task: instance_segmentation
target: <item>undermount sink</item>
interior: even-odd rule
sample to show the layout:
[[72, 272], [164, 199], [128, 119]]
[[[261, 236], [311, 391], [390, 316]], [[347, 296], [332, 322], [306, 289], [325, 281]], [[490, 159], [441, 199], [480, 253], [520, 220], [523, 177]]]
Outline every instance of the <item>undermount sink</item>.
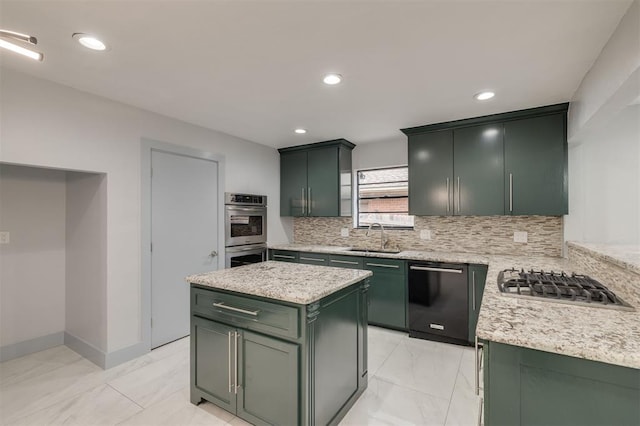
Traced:
[[380, 253], [397, 254], [401, 252], [400, 250], [396, 249], [387, 249], [379, 250], [363, 248], [352, 247], [347, 250], [348, 251], [366, 252], [373, 253]]

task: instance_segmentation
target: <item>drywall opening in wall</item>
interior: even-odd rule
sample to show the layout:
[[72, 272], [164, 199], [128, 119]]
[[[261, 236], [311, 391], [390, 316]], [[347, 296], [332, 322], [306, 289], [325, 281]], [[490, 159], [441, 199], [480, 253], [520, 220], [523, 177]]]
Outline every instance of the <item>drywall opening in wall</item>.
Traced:
[[102, 174], [61, 170], [11, 164], [0, 164], [0, 250], [0, 360], [6, 360], [62, 344], [74, 337], [100, 349], [104, 349], [106, 340], [106, 319], [104, 314], [106, 301], [106, 176]]

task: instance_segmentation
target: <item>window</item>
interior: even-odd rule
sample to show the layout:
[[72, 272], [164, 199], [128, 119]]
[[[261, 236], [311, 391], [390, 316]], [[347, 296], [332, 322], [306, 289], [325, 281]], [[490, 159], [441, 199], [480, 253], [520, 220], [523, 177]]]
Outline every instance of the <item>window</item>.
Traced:
[[373, 223], [379, 223], [386, 227], [410, 228], [414, 227], [414, 217], [408, 214], [408, 167], [399, 167], [361, 170], [357, 172], [357, 182], [356, 227], [367, 227]]

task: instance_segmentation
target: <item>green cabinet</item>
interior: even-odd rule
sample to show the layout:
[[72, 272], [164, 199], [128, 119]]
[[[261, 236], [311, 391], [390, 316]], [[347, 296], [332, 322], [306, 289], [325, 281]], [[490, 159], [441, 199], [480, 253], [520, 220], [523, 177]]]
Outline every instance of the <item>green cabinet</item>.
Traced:
[[451, 188], [453, 177], [453, 132], [449, 130], [410, 135], [408, 143], [409, 214], [418, 215], [444, 216], [453, 214], [451, 202]]
[[475, 342], [477, 322], [486, 280], [487, 272], [488, 268], [487, 265], [480, 265], [470, 264], [468, 270], [468, 291], [469, 309], [468, 313], [469, 323], [469, 342], [474, 343]]
[[542, 425], [565, 425], [588, 426], [613, 425], [640, 425], [640, 370], [489, 341], [484, 343], [484, 422], [485, 426]]
[[568, 103], [412, 128], [402, 130], [408, 137], [409, 191], [409, 213], [416, 215], [562, 215], [568, 213], [566, 120]]
[[299, 418], [298, 405], [290, 403], [297, 400], [299, 362], [297, 345], [202, 318], [195, 317], [192, 323], [192, 333], [194, 345], [195, 387], [208, 395], [207, 399], [225, 409], [255, 424], [296, 424]]
[[279, 149], [281, 175], [280, 216], [297, 216], [330, 217], [347, 216], [351, 215], [351, 152], [355, 145], [344, 139]]
[[568, 192], [567, 161], [568, 151], [566, 139], [566, 112], [511, 121], [504, 124], [505, 138], [505, 186], [507, 190], [505, 194], [506, 213], [516, 215], [561, 215], [568, 214]]
[[367, 350], [368, 279], [351, 285], [310, 304], [302, 305], [201, 286], [196, 284], [191, 284], [191, 303], [190, 400], [195, 404], [207, 400], [253, 424], [260, 425], [305, 425], [338, 424], [366, 388], [368, 383]]
[[370, 280], [369, 297], [369, 310], [368, 321], [370, 324], [397, 329], [406, 330], [406, 324], [407, 289], [406, 278], [406, 262], [402, 260], [375, 258], [364, 258], [364, 269], [372, 271], [373, 275]]
[[409, 136], [409, 213], [417, 215], [500, 215], [504, 213], [504, 200], [503, 131], [501, 125], [488, 124], [451, 130], [443, 130]]

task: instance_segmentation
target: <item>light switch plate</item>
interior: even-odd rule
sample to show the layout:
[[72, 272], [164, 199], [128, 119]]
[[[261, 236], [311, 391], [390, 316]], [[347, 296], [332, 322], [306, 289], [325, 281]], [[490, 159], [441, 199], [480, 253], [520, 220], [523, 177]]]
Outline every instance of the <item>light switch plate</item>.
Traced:
[[513, 237], [513, 241], [516, 242], [523, 243], [527, 243], [528, 241], [528, 233], [526, 232], [514, 232]]
[[431, 240], [431, 231], [429, 230], [421, 230], [420, 233], [420, 239], [427, 240]]
[[10, 232], [8, 231], [0, 231], [0, 244], [9, 244], [10, 242]]
[[344, 237], [348, 237], [349, 235], [349, 228], [345, 227], [343, 228], [341, 228], [341, 236]]

